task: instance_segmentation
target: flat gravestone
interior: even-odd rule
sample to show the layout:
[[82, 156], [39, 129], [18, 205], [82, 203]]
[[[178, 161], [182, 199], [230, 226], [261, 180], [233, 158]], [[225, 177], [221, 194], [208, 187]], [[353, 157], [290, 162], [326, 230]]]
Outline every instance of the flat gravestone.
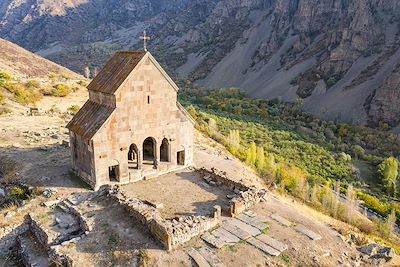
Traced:
[[246, 241], [255, 247], [268, 254], [272, 256], [279, 256], [280, 254], [280, 252], [272, 247], [257, 239], [252, 237]]
[[211, 245], [219, 249], [223, 247], [226, 243], [221, 239], [213, 235], [211, 235], [208, 231], [201, 236], [202, 239]]
[[187, 251], [188, 255], [194, 260], [198, 267], [210, 267], [210, 265], [204, 257], [196, 250], [192, 248], [191, 249]]
[[213, 235], [228, 243], [236, 243], [240, 241], [241, 239], [234, 235], [228, 231], [220, 227], [221, 228], [218, 228], [212, 232]]
[[228, 220], [228, 223], [232, 224], [246, 232], [250, 233], [253, 236], [259, 235], [262, 232], [257, 228], [256, 228], [253, 226], [235, 218], [230, 218], [232, 219]]
[[275, 249], [279, 251], [279, 252], [283, 252], [283, 251], [287, 250], [288, 246], [285, 244], [271, 237], [264, 234], [257, 236], [257, 239], [261, 241]]
[[260, 230], [264, 230], [267, 226], [268, 225], [255, 217], [250, 217], [244, 214], [241, 214], [237, 216], [238, 219], [257, 228]]
[[221, 227], [239, 238], [245, 240], [251, 237], [252, 235], [249, 233], [228, 222], [226, 222], [222, 224]]
[[207, 259], [208, 263], [213, 267], [225, 267], [225, 266], [213, 252], [209, 249], [205, 247], [200, 247], [198, 250], [200, 254], [201, 254], [203, 258]]
[[291, 226], [291, 222], [286, 219], [275, 213], [271, 215], [270, 216], [270, 217], [279, 223], [287, 227]]
[[318, 240], [322, 239], [321, 235], [320, 235], [305, 227], [304, 225], [298, 224], [295, 228], [295, 230], [305, 235], [311, 239], [312, 240]]

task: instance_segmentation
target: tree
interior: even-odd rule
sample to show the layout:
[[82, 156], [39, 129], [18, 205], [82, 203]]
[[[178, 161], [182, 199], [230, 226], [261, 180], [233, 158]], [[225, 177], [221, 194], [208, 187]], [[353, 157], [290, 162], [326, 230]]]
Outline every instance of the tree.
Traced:
[[365, 151], [362, 147], [358, 145], [354, 145], [352, 148], [352, 150], [357, 160], [359, 157], [363, 157], [365, 153]]
[[230, 130], [229, 134], [227, 138], [228, 144], [232, 146], [233, 148], [237, 148], [239, 146], [240, 142], [240, 135], [239, 130]]
[[251, 166], [254, 166], [256, 161], [257, 151], [256, 144], [253, 142], [252, 142], [247, 152], [246, 163], [247, 164]]
[[392, 196], [396, 196], [396, 186], [398, 174], [398, 160], [392, 157], [390, 157], [382, 161], [382, 163], [378, 165], [378, 172], [380, 175], [382, 179], [383, 184], [388, 194]]
[[90, 78], [90, 74], [91, 72], [89, 66], [86, 66], [84, 72], [85, 77], [88, 79]]
[[262, 170], [265, 168], [265, 157], [264, 150], [263, 146], [258, 146], [256, 150], [256, 159], [255, 164], [257, 168], [257, 169]]

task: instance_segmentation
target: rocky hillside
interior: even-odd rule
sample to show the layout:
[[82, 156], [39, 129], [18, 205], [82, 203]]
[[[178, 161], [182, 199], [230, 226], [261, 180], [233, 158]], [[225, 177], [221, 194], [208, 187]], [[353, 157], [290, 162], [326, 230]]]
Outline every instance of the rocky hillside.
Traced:
[[383, 123], [396, 127], [400, 122], [400, 110], [397, 103], [400, 98], [400, 46], [399, 33], [400, 3], [396, 0], [247, 0], [243, 1], [225, 0], [177, 0], [169, 1], [143, 0], [139, 1], [73, 0], [66, 1], [30, 0], [5, 0], [0, 3], [0, 36], [18, 43], [24, 47], [81, 72], [85, 66], [100, 67], [115, 50], [141, 48], [137, 38], [143, 29], [147, 29], [152, 38], [150, 49], [169, 70], [188, 77], [201, 85], [213, 87], [237, 86], [242, 88], [254, 97], [276, 98], [282, 100], [304, 99], [304, 109], [323, 117], [378, 126]]
[[4, 71], [16, 77], [21, 78], [34, 78], [47, 77], [51, 73], [58, 75], [62, 75], [71, 78], [78, 79], [83, 78], [77, 74], [66, 68], [52, 62], [46, 59], [36, 55], [10, 42], [0, 38], [0, 72]]

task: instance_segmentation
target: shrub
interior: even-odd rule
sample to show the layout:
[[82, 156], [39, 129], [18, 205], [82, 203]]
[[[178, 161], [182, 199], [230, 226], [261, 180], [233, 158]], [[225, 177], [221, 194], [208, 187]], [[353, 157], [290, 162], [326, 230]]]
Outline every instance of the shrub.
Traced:
[[40, 88], [40, 83], [38, 81], [34, 80], [29, 80], [31, 81], [28, 81], [26, 85], [28, 89], [36, 89]]
[[80, 107], [81, 106], [76, 105], [72, 105], [68, 108], [68, 112], [69, 111], [73, 113], [77, 113], [79, 111]]
[[5, 71], [1, 72], [0, 73], [0, 79], [3, 80], [11, 80], [13, 79], [11, 75], [7, 72]]
[[77, 82], [80, 86], [86, 87], [88, 84], [88, 82], [84, 80], [81, 80]]
[[7, 114], [12, 113], [12, 110], [6, 107], [0, 107], [0, 115], [4, 115]]
[[68, 85], [62, 84], [58, 84], [54, 86], [53, 95], [59, 97], [64, 97], [71, 93], [72, 90], [71, 89]]
[[10, 196], [15, 199], [24, 200], [26, 200], [28, 198], [28, 194], [27, 191], [22, 188], [14, 186], [10, 191]]
[[0, 92], [0, 104], [3, 104], [6, 98], [4, 94]]

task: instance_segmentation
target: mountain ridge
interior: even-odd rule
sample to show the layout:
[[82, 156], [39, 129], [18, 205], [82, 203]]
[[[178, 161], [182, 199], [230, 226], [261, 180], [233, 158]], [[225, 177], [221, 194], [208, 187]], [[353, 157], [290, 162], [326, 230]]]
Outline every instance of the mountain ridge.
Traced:
[[243, 1], [197, 0], [163, 1], [159, 3], [153, 0], [132, 1], [126, 0], [118, 4], [114, 1], [96, 0], [54, 1], [6, 0], [0, 7], [0, 36], [15, 42], [50, 59], [81, 72], [86, 65], [95, 68], [99, 68], [114, 51], [124, 49], [141, 49], [141, 44], [138, 37], [144, 28], [151, 34], [150, 51], [171, 71], [190, 79], [199, 85], [209, 87], [239, 87], [245, 89], [249, 96], [290, 101], [302, 98], [305, 110], [324, 118], [370, 125], [374, 127], [395, 127], [399, 124], [400, 110], [393, 107], [400, 98], [399, 81], [400, 42], [399, 37], [400, 3], [394, 0], [359, 0], [353, 1], [331, 0], [326, 1], [312, 0], [249, 0]]

